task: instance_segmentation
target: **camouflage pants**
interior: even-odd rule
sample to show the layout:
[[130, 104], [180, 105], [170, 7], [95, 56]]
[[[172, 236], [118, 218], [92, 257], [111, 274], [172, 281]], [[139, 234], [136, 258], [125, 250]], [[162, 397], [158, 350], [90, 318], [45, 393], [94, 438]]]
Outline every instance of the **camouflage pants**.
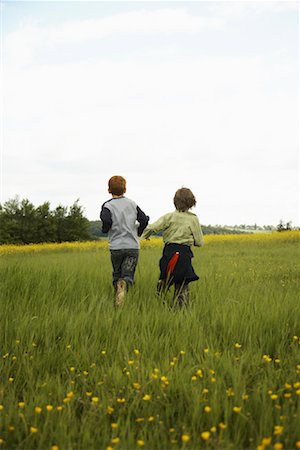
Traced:
[[119, 250], [111, 250], [111, 260], [113, 268], [113, 284], [115, 288], [117, 284], [118, 280], [122, 279], [126, 281], [127, 286], [133, 285], [135, 271], [137, 266], [139, 250], [135, 249], [121, 249]]

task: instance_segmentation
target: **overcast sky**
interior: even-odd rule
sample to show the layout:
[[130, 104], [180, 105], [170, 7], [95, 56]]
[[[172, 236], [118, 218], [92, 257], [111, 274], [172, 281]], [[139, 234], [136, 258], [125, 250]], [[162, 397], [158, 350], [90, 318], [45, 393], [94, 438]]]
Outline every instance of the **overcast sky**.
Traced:
[[88, 219], [98, 219], [101, 204], [108, 199], [107, 182], [111, 175], [123, 175], [127, 180], [127, 196], [137, 202], [153, 221], [163, 214], [173, 210], [173, 198], [176, 188], [191, 187], [198, 201], [195, 210], [203, 224], [278, 224], [280, 219], [292, 220], [294, 225], [299, 225], [299, 77], [298, 3], [291, 1], [229, 1], [213, 2], [157, 1], [31, 2], [10, 0], [1, 2], [2, 91], [1, 182], [1, 203], [17, 195], [30, 199], [36, 206], [50, 200], [52, 209], [60, 204], [71, 205], [78, 197]]

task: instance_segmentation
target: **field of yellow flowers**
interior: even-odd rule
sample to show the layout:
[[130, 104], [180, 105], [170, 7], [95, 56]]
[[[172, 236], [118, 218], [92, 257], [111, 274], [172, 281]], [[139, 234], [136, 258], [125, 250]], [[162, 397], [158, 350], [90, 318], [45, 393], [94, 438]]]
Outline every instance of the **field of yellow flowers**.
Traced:
[[142, 243], [135, 285], [128, 294], [124, 308], [114, 310], [110, 257], [106, 241], [94, 242], [0, 247], [0, 449], [42, 449], [55, 450], [74, 449], [125, 450], [142, 448], [151, 450], [176, 449], [242, 449], [300, 449], [300, 231], [252, 235], [205, 236], [206, 246], [194, 250], [194, 266], [201, 279], [191, 285], [191, 304], [184, 309], [173, 308], [171, 292], [164, 303], [155, 294], [162, 243], [159, 238]]

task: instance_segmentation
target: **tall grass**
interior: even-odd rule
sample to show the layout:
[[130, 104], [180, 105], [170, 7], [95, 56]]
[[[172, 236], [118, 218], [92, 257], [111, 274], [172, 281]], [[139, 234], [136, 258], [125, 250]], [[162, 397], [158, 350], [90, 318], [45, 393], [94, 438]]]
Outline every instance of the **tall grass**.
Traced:
[[300, 368], [299, 233], [291, 239], [288, 234], [286, 239], [229, 239], [209, 240], [205, 247], [194, 251], [194, 266], [201, 280], [191, 285], [191, 304], [182, 310], [172, 306], [172, 292], [168, 294], [165, 304], [154, 295], [161, 249], [160, 245], [142, 248], [134, 287], [128, 294], [124, 308], [114, 310], [110, 258], [107, 246], [97, 247], [53, 250], [2, 255], [0, 259], [1, 276], [0, 355], [0, 444], [3, 448], [58, 449], [134, 449], [140, 447], [151, 449], [187, 448], [228, 449], [280, 448], [289, 449], [300, 445], [299, 419], [300, 413]]

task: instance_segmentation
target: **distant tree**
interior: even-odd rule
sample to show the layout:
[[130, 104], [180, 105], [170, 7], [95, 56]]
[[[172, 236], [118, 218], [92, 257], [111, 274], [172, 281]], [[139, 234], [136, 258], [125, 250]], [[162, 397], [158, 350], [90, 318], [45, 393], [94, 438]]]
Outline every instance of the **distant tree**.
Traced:
[[1, 208], [1, 214], [0, 243], [21, 243], [21, 212], [20, 201], [18, 197], [16, 197], [5, 202]]
[[70, 208], [60, 205], [53, 211], [50, 210], [50, 202], [45, 202], [36, 208], [28, 199], [23, 199], [21, 202], [18, 196], [0, 205], [0, 244], [10, 243], [19, 244], [25, 244], [43, 242], [58, 242], [80, 240], [84, 240], [89, 238], [89, 221], [83, 216], [83, 209], [79, 204], [79, 200], [76, 200]]
[[36, 208], [36, 222], [37, 242], [56, 242], [56, 227], [54, 213], [50, 209], [50, 202], [45, 202]]
[[68, 215], [66, 219], [67, 232], [69, 241], [76, 241], [85, 240], [89, 239], [89, 223], [88, 219], [83, 216], [83, 208], [79, 204], [79, 199], [77, 199], [70, 208]]
[[289, 221], [285, 223], [285, 222], [281, 219], [279, 223], [276, 228], [278, 232], [287, 231], [291, 231], [292, 229], [292, 221]]
[[67, 222], [67, 207], [65, 207], [61, 205], [59, 205], [54, 211], [54, 217], [55, 231], [56, 241], [59, 242], [67, 241], [68, 239]]

